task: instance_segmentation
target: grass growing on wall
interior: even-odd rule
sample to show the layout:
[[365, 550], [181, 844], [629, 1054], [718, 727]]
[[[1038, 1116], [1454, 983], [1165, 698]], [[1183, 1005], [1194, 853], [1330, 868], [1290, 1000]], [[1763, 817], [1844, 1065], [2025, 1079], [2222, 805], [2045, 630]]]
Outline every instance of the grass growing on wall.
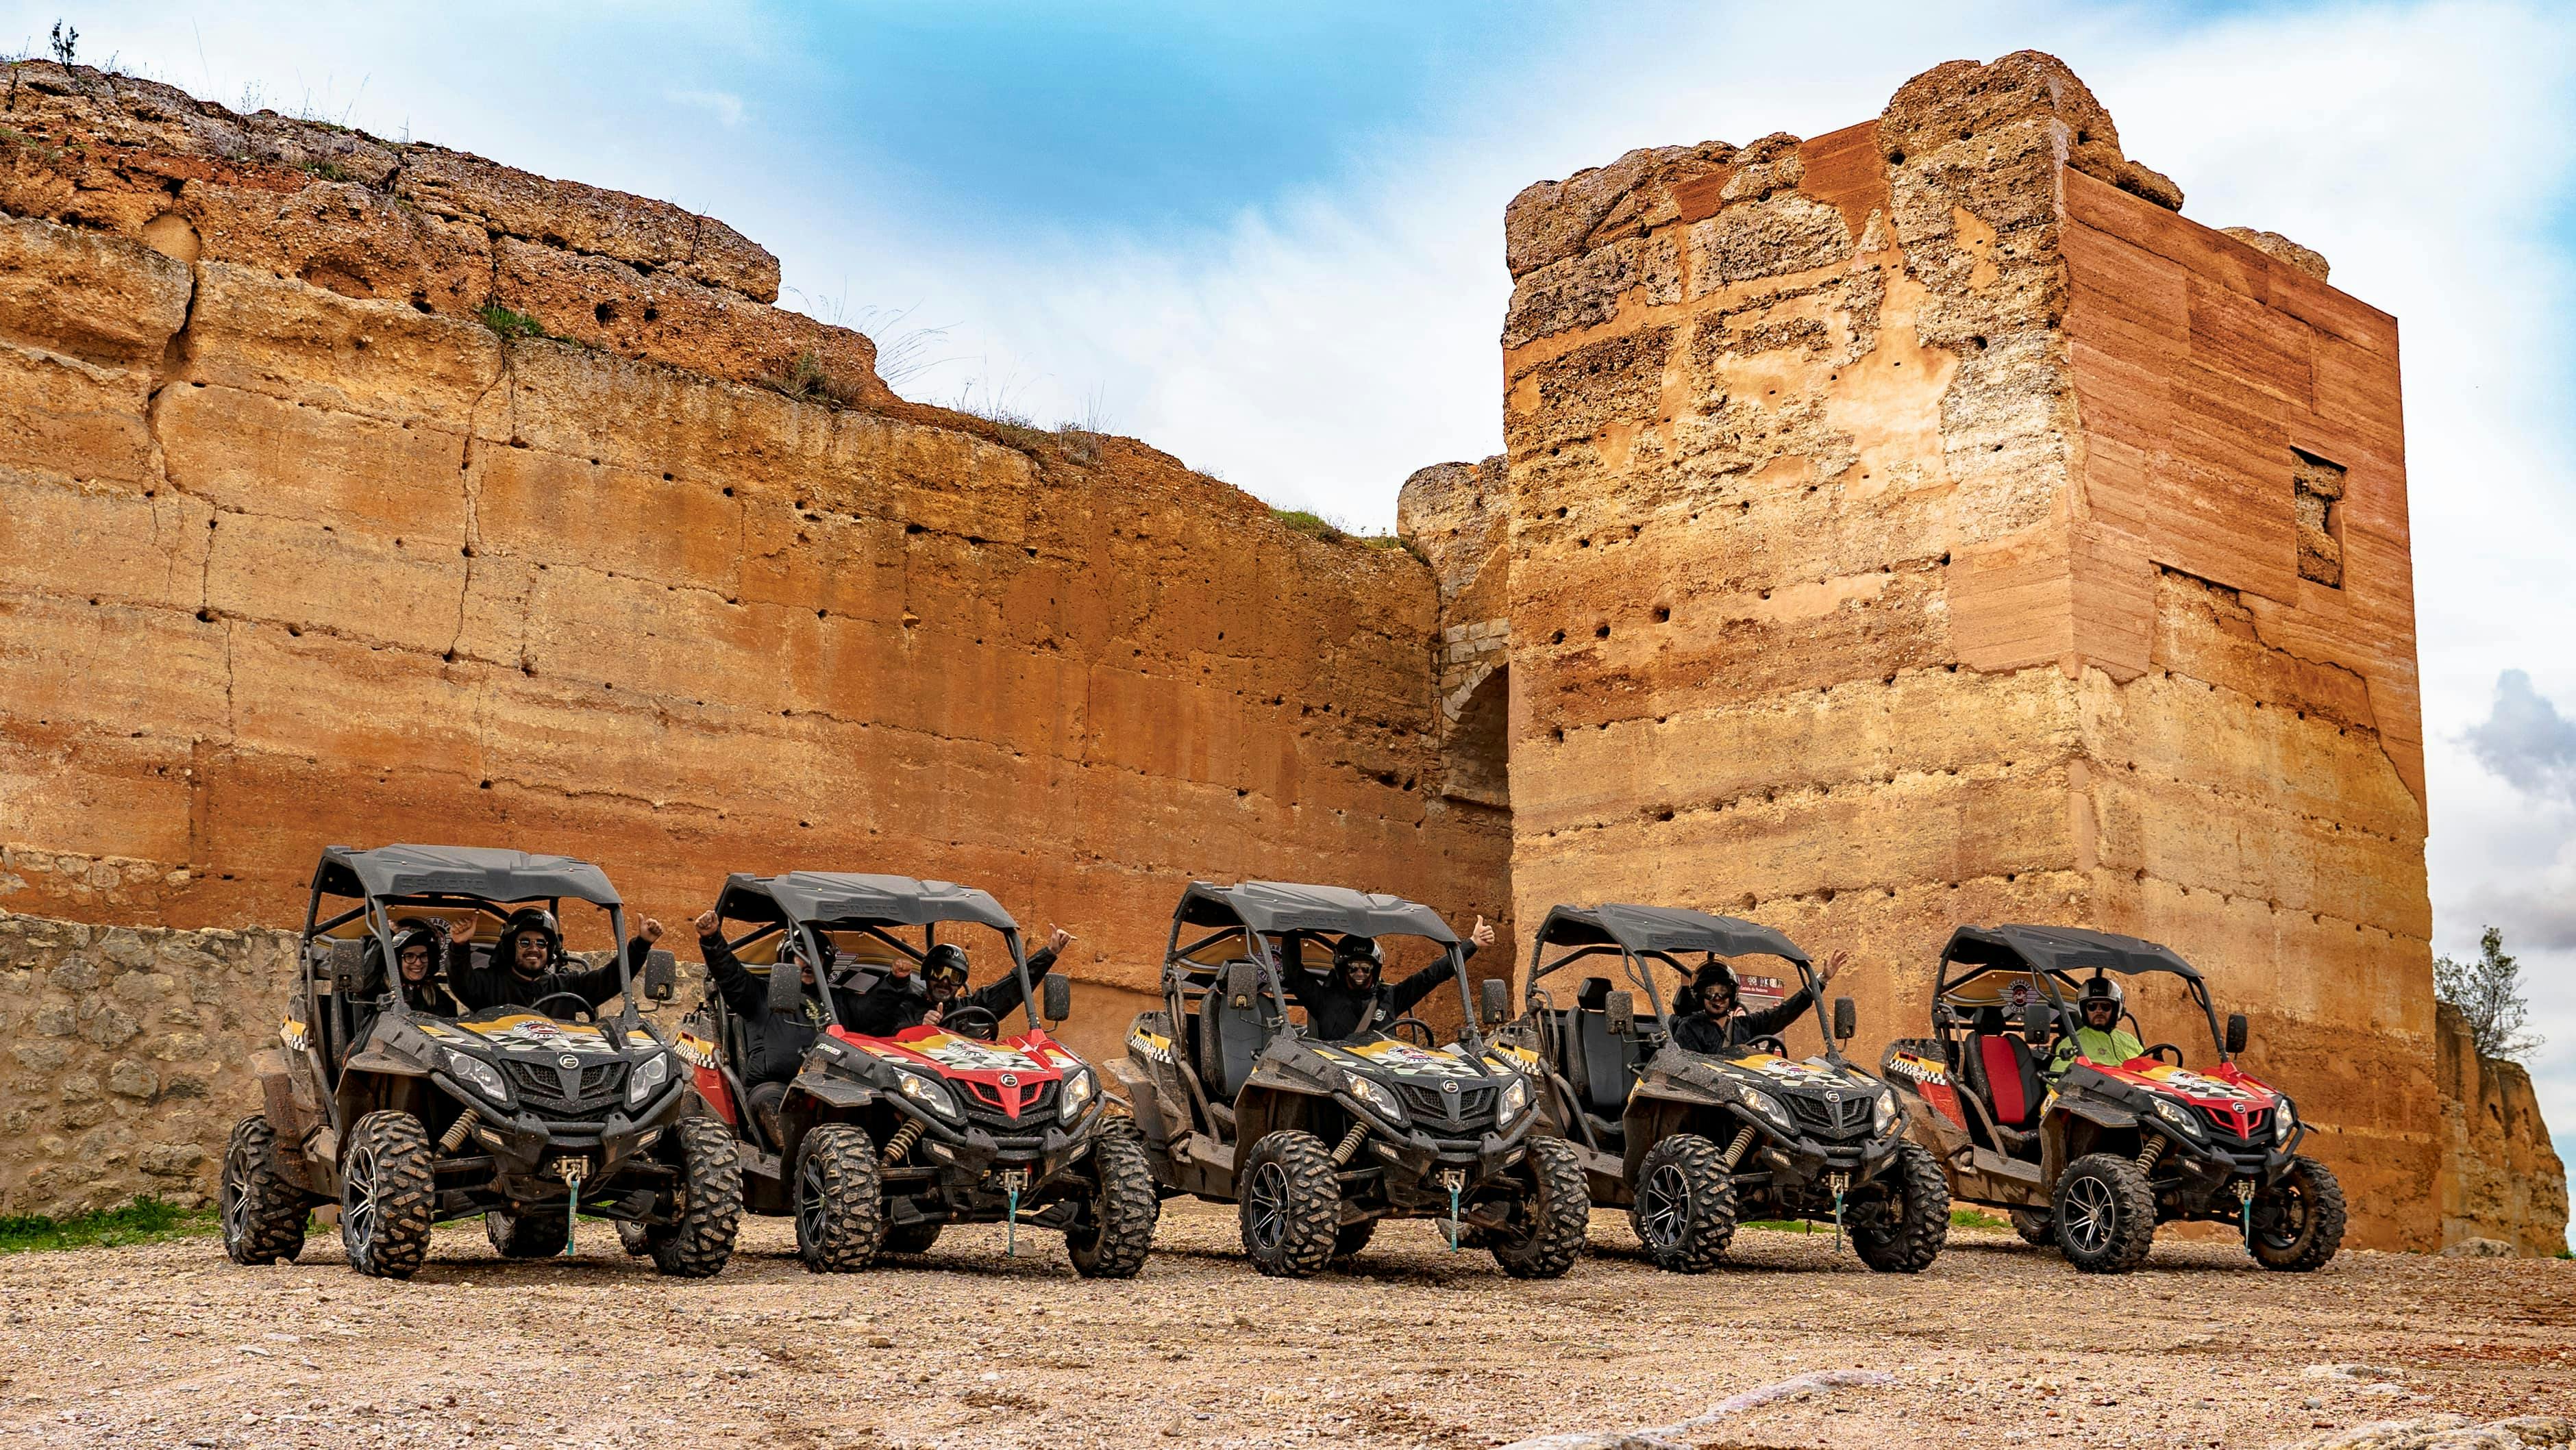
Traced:
[[215, 1209], [186, 1209], [154, 1197], [139, 1196], [126, 1206], [57, 1219], [43, 1215], [0, 1216], [0, 1253], [129, 1245], [216, 1234], [222, 1228]]

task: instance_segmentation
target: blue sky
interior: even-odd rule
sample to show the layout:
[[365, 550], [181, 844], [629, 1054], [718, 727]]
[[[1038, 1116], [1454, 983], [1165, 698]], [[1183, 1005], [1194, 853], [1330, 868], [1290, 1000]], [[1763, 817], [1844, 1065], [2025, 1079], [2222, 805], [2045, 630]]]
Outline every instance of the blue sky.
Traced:
[[39, 48], [58, 14], [83, 28], [82, 59], [119, 63], [230, 104], [271, 105], [678, 201], [724, 218], [781, 255], [790, 305], [880, 333], [907, 396], [1094, 423], [1142, 437], [1271, 501], [1382, 528], [1412, 467], [1499, 449], [1500, 213], [1516, 190], [1647, 145], [1825, 131], [1872, 117], [1905, 78], [1942, 60], [2037, 46], [2065, 57], [2113, 112], [2129, 154], [2177, 178], [2197, 219], [2278, 229], [2327, 254], [2339, 285], [2403, 322], [2438, 948], [2459, 954], [2493, 921], [2522, 953], [2550, 1041], [2532, 1063], [2565, 1149], [2576, 1149], [2576, 656], [2574, 372], [2559, 320], [2576, 308], [2576, 10], [2550, 4], [1848, 5], [991, 5], [397, 4], [331, 9], [274, 1], [0, 4], [0, 38]]

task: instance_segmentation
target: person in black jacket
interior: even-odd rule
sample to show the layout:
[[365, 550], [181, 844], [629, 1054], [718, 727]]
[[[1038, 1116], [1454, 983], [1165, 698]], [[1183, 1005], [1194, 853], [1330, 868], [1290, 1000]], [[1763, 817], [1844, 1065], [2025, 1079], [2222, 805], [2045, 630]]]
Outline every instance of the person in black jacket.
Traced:
[[[572, 970], [554, 915], [541, 907], [525, 907], [511, 914], [487, 962], [477, 965], [468, 960], [450, 964], [454, 997], [470, 1012], [506, 1005], [531, 1008], [556, 994], [571, 994], [592, 1005], [620, 994], [619, 965], [613, 960], [595, 968]], [[628, 971], [640, 972], [650, 948], [665, 931], [659, 920], [646, 919], [639, 934], [626, 944]]]
[[[404, 929], [395, 937], [396, 987], [412, 1012], [450, 1018], [463, 1015], [463, 1009], [436, 977], [434, 966], [447, 953], [444, 931], [433, 921], [409, 917], [399, 924]], [[363, 1049], [382, 1010], [376, 1005], [383, 986], [380, 977], [374, 977], [374, 987], [360, 1007], [357, 1023], [349, 1041], [351, 1054]], [[367, 947], [373, 956], [375, 943], [371, 938]]]
[[[816, 967], [794, 948], [801, 934], [789, 932], [782, 961], [771, 970], [785, 970], [793, 961], [805, 988], [794, 1007], [774, 1010], [769, 1003], [766, 985], [751, 975], [724, 940], [718, 913], [710, 909], [694, 921], [710, 985], [742, 1024], [743, 1057], [739, 1065], [751, 1113], [765, 1126], [773, 1145], [781, 1140], [777, 1114], [789, 1080], [795, 1075], [814, 1039], [829, 1025], [816, 985]], [[833, 984], [833, 1011], [844, 1025], [856, 1020], [867, 995], [842, 982]], [[831, 974], [827, 956], [823, 976]], [[822, 951], [832, 951], [826, 936]]]
[[[1695, 972], [1692, 983], [1676, 999], [1672, 1030], [1674, 1044], [1687, 1051], [1713, 1055], [1728, 1053], [1749, 1042], [1779, 1034], [1811, 1006], [1816, 993], [1804, 986], [1776, 1006], [1754, 1014], [1740, 1010], [1737, 981], [1731, 969], [1712, 954]], [[1836, 951], [1817, 969], [1816, 990], [1822, 990], [1848, 961], [1848, 953]]]
[[[1292, 1001], [1307, 1010], [1309, 1035], [1321, 1041], [1346, 1041], [1402, 1017], [1427, 994], [1453, 977], [1456, 967], [1445, 952], [1440, 960], [1392, 985], [1382, 983], [1383, 958], [1374, 939], [1350, 934], [1336, 944], [1330, 969], [1318, 972], [1300, 962], [1288, 966], [1284, 984]], [[1494, 939], [1494, 929], [1479, 916], [1457, 961], [1464, 962]]]
[[[963, 1009], [978, 1009], [991, 1015], [997, 1035], [1003, 1015], [1023, 1001], [1018, 973], [1010, 973], [976, 992], [966, 992], [971, 967], [963, 948], [945, 943], [932, 947], [924, 958], [921, 975], [928, 1005], [916, 1020], [935, 1027]], [[1047, 943], [1027, 958], [1028, 978], [1032, 987], [1053, 968], [1062, 949], [1076, 939], [1070, 932], [1055, 927]]]

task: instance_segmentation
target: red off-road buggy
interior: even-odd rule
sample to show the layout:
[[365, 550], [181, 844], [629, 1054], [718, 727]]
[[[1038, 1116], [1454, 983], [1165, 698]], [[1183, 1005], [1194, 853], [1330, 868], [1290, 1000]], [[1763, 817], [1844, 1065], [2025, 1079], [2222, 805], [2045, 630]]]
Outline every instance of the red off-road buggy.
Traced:
[[[1030, 998], [1027, 961], [1014, 919], [987, 893], [957, 884], [892, 876], [800, 871], [772, 877], [731, 875], [716, 907], [734, 957], [766, 984], [771, 1009], [819, 1010], [826, 1020], [780, 1100], [758, 1112], [739, 1070], [746, 1059], [745, 1025], [712, 988], [678, 1040], [702, 1099], [735, 1131], [750, 1212], [795, 1217], [800, 1257], [817, 1272], [867, 1269], [883, 1252], [924, 1253], [949, 1222], [1006, 1222], [1061, 1231], [1076, 1271], [1087, 1277], [1132, 1277], [1146, 1260], [1160, 1204], [1140, 1140], [1126, 1117], [1105, 1111], [1094, 1070], [1047, 1033]], [[917, 965], [944, 936], [953, 942], [980, 930], [1017, 977], [1024, 1030], [1005, 1038], [999, 1014], [983, 1007], [951, 1006], [942, 1025], [912, 1027], [889, 1036], [861, 1035], [840, 1018], [841, 1001], [902, 959]], [[1056, 1022], [1069, 1015], [1069, 982], [1051, 974], [1044, 981], [1045, 1015]], [[795, 960], [827, 962], [835, 990], [808, 994]]]
[[[2231, 1013], [2222, 1034], [2203, 976], [2169, 948], [2134, 938], [2066, 926], [1959, 927], [1944, 950], [1930, 1003], [1934, 1038], [1892, 1043], [1883, 1060], [1883, 1076], [1911, 1098], [1910, 1133], [1943, 1162], [1953, 1198], [2008, 1210], [2026, 1241], [2056, 1244], [2077, 1269], [2124, 1273], [2145, 1260], [2161, 1221], [2217, 1221], [2235, 1225], [2256, 1261], [2275, 1270], [2311, 1271], [2332, 1259], [2346, 1226], [2342, 1190], [2326, 1165], [2297, 1152], [2307, 1132], [2288, 1096], [2245, 1074], [2233, 1059], [2247, 1044], [2246, 1018]], [[2087, 976], [2174, 977], [2211, 1033], [2213, 1063], [2189, 1069], [2179, 1048], [2162, 1042], [2124, 1063], [2099, 1063], [2077, 1056], [2052, 1083], [2043, 1069], [2079, 1023], [2071, 1008]]]

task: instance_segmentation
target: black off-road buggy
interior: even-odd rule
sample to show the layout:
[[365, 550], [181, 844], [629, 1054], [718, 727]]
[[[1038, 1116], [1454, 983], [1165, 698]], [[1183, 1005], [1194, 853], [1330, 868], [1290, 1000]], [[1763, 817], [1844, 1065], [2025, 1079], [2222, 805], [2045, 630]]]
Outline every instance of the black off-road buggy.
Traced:
[[[1785, 961], [1812, 994], [1817, 983], [1807, 955], [1782, 933], [1755, 923], [1684, 909], [1608, 904], [1553, 907], [1534, 939], [1523, 1015], [1501, 1038], [1538, 1067], [1546, 1083], [1545, 1127], [1575, 1142], [1595, 1204], [1628, 1208], [1638, 1238], [1660, 1268], [1703, 1273], [1723, 1259], [1740, 1217], [1836, 1222], [1870, 1269], [1916, 1273], [1934, 1261], [1947, 1239], [1949, 1199], [1936, 1161], [1905, 1138], [1897, 1099], [1890, 1088], [1845, 1061], [1838, 1047], [1854, 1033], [1853, 1003], [1836, 998], [1830, 1032], [1819, 1000], [1815, 1016], [1823, 1054], [1795, 1061], [1779, 1038], [1762, 1038], [1723, 1056], [1689, 1052], [1672, 1043], [1656, 968], [1685, 981], [1692, 971], [1682, 955], [1765, 956]], [[1602, 975], [1586, 975], [1566, 1006], [1558, 1007], [1547, 981], [1583, 963], [1604, 966], [1615, 959], [1627, 988]], [[1636, 1014], [1635, 992], [1644, 992], [1652, 1011]], [[1487, 982], [1488, 997], [1500, 999], [1501, 982]]]
[[[2160, 1221], [2225, 1221], [2239, 1228], [2250, 1254], [2268, 1269], [2300, 1271], [2321, 1267], [2338, 1251], [2346, 1222], [2342, 1191], [2327, 1166], [2298, 1152], [2306, 1132], [2289, 1097], [2245, 1074], [2233, 1060], [2247, 1044], [2247, 1019], [2231, 1013], [2222, 1032], [2202, 975], [2170, 949], [2139, 939], [2067, 926], [1959, 927], [1943, 951], [1931, 1001], [1933, 1038], [1892, 1043], [1884, 1060], [1884, 1073], [1920, 1104], [1910, 1116], [1913, 1136], [1940, 1158], [1956, 1198], [2008, 1210], [2019, 1233], [2034, 1245], [2056, 1244], [2079, 1270], [2124, 1273], [2145, 1260]], [[2070, 1007], [2086, 976], [2179, 978], [2189, 1005], [2209, 1027], [2215, 1066], [2188, 1070], [2179, 1047], [2161, 1042], [2127, 1063], [2095, 1063], [2078, 1056], [2052, 1086], [2040, 1070], [2079, 1023]]]
[[[1108, 1111], [1093, 1070], [1040, 1025], [1017, 924], [989, 893], [951, 883], [892, 876], [800, 871], [772, 877], [728, 876], [717, 909], [736, 959], [766, 984], [772, 1010], [805, 1010], [797, 959], [817, 962], [827, 941], [835, 978], [860, 992], [899, 957], [918, 965], [947, 926], [986, 929], [997, 937], [1018, 979], [1025, 1030], [1003, 1039], [996, 1014], [981, 1007], [951, 1007], [942, 1021], [879, 1038], [849, 1031], [828, 991], [815, 1004], [828, 1017], [775, 1112], [775, 1132], [756, 1110], [737, 1066], [746, 1060], [744, 1026], [712, 988], [680, 1038], [699, 1093], [737, 1136], [752, 1212], [795, 1216], [800, 1257], [816, 1272], [865, 1270], [884, 1252], [924, 1253], [948, 1223], [1010, 1223], [1061, 1231], [1074, 1267], [1085, 1277], [1132, 1278], [1145, 1264], [1160, 1206], [1141, 1143], [1125, 1117]], [[1044, 1014], [1053, 1022], [1069, 1015], [1070, 982], [1058, 974], [1044, 979]]]
[[1473, 1237], [1514, 1277], [1562, 1275], [1581, 1253], [1588, 1213], [1581, 1170], [1569, 1144], [1534, 1134], [1535, 1085], [1519, 1064], [1487, 1049], [1478, 1034], [1460, 972], [1461, 1041], [1440, 1046], [1430, 1026], [1410, 1016], [1342, 1042], [1318, 1041], [1290, 1016], [1282, 967], [1345, 936], [1423, 940], [1461, 966], [1461, 943], [1435, 912], [1400, 898], [1324, 886], [1253, 882], [1227, 887], [1190, 885], [1176, 909], [1162, 974], [1165, 1010], [1140, 1014], [1130, 1027], [1128, 1059], [1107, 1065], [1130, 1101], [1157, 1179], [1169, 1191], [1238, 1204], [1244, 1248], [1263, 1274], [1304, 1276], [1361, 1250], [1384, 1218], [1430, 1218], [1444, 1222], [1453, 1245]]
[[[626, 940], [620, 898], [597, 867], [569, 858], [476, 848], [396, 845], [373, 850], [326, 848], [313, 882], [299, 958], [300, 976], [275, 1049], [257, 1055], [266, 1108], [236, 1124], [224, 1159], [220, 1202], [226, 1251], [239, 1264], [267, 1264], [299, 1254], [310, 1207], [336, 1201], [349, 1264], [365, 1275], [407, 1279], [421, 1266], [434, 1223], [481, 1213], [494, 1246], [513, 1258], [568, 1252], [575, 1211], [610, 1219], [641, 1239], [661, 1273], [691, 1277], [717, 1274], [732, 1252], [742, 1196], [732, 1139], [713, 1119], [690, 1116], [686, 1072], [641, 1020], [623, 950], [615, 948], [620, 1009], [607, 1021], [570, 993], [445, 1019], [413, 1011], [394, 984], [397, 922], [432, 920], [487, 960], [513, 907], [585, 902], [604, 913], [612, 944]], [[667, 997], [672, 969], [668, 953], [652, 953], [645, 975]]]

